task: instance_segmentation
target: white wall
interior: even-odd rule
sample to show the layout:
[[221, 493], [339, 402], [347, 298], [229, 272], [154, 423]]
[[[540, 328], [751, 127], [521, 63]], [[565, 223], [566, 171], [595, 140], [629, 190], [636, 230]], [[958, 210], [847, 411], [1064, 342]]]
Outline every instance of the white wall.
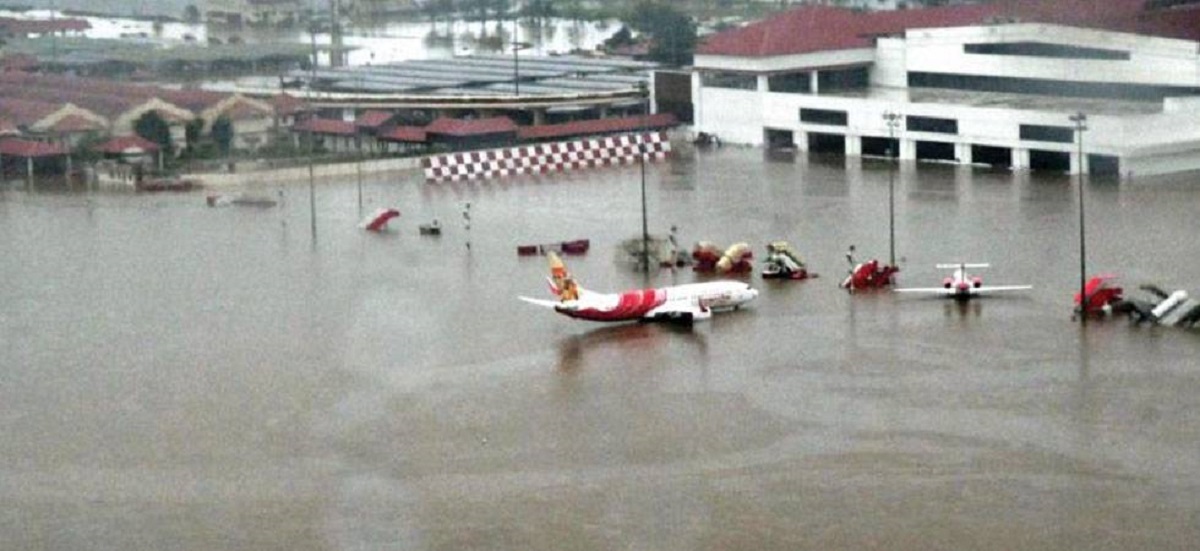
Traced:
[[[1200, 55], [1194, 42], [1164, 39], [1051, 25], [1022, 24], [930, 30], [910, 30], [906, 35], [907, 50], [905, 59], [908, 71], [1105, 83], [1119, 83], [1200, 87]], [[1027, 41], [1127, 51], [1132, 55], [1130, 60], [1064, 59], [1021, 56], [970, 54], [964, 52], [964, 43], [1026, 42]]]

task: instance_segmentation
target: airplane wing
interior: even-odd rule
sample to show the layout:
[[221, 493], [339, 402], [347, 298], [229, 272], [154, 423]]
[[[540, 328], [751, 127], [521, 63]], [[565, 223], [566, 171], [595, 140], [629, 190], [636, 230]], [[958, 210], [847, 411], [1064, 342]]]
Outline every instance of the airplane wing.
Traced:
[[688, 324], [698, 321], [709, 319], [712, 315], [711, 310], [706, 308], [702, 309], [698, 305], [692, 304], [675, 304], [667, 303], [646, 313], [644, 318], [649, 320]]
[[553, 300], [548, 300], [532, 298], [523, 296], [518, 296], [519, 299], [528, 303], [547, 308], [556, 309], [562, 305], [561, 301]]
[[894, 292], [903, 293], [925, 294], [934, 295], [953, 295], [957, 292], [954, 288], [937, 287], [932, 288], [900, 288], [894, 289]]
[[987, 293], [1026, 290], [1032, 289], [1032, 286], [1028, 285], [1004, 286], [985, 286], [987, 285], [981, 287], [972, 289], [972, 292], [979, 294], [983, 294]]

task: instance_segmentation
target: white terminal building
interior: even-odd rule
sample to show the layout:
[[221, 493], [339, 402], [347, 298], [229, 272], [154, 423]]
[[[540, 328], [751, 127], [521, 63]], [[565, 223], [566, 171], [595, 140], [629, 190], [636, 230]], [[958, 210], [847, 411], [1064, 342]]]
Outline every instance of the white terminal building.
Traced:
[[849, 156], [870, 155], [1027, 169], [1117, 174], [1124, 178], [1200, 169], [1200, 2], [1169, 2], [1170, 7], [1154, 8], [1155, 0], [1115, 0], [1095, 3], [1081, 0], [1011, 0], [985, 4], [884, 12], [864, 12], [821, 6], [800, 7], [760, 22], [714, 35], [696, 53], [692, 79], [695, 130], [715, 135], [724, 142], [840, 153]]

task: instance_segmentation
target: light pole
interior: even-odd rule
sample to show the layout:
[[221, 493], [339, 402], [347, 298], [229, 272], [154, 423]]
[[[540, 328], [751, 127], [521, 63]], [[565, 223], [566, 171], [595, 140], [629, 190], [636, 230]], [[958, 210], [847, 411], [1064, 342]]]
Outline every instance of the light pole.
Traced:
[[641, 204], [642, 214], [642, 260], [644, 264], [644, 271], [649, 272], [648, 237], [647, 205], [646, 198], [646, 157], [644, 140], [645, 136], [645, 118], [649, 108], [649, 93], [647, 84], [643, 81], [637, 84], [638, 92], [642, 100], [641, 118], [639, 122], [639, 131], [637, 137], [638, 150], [640, 169]]
[[887, 153], [889, 164], [889, 178], [889, 266], [896, 267], [895, 248], [894, 181], [894, 174], [895, 170], [894, 163], [899, 161], [898, 148], [895, 161], [892, 158], [892, 145], [895, 140], [895, 132], [900, 123], [903, 118], [903, 115], [890, 111], [883, 113], [883, 118], [888, 128], [889, 134], [889, 139], [887, 149]]
[[1080, 272], [1080, 305], [1081, 323], [1086, 323], [1086, 243], [1084, 189], [1084, 181], [1085, 161], [1083, 155], [1083, 132], [1087, 130], [1087, 115], [1080, 111], [1070, 116], [1069, 120], [1074, 123], [1077, 140], [1077, 180], [1079, 211]]
[[315, 84], [318, 53], [315, 35], [316, 31], [315, 10], [310, 17], [310, 36], [312, 55], [312, 63], [310, 67], [310, 79], [306, 91], [306, 98], [308, 105], [308, 164], [310, 207], [310, 222], [313, 246], [316, 246], [317, 234], [317, 225], [315, 209], [315, 180], [313, 159], [314, 151], [314, 131], [313, 124], [316, 118], [316, 111], [312, 103], [312, 91]]
[[514, 26], [514, 41], [512, 46], [514, 58], [514, 96], [519, 96], [519, 56], [518, 52], [523, 49], [526, 49], [532, 46], [530, 43], [516, 41], [515, 24]]

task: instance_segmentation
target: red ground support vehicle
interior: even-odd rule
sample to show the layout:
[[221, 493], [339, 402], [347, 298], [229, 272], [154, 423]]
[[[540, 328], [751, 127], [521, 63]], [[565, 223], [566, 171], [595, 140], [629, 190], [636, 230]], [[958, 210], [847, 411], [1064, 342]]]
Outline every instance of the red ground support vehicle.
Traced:
[[[1112, 312], [1114, 307], [1123, 302], [1123, 288], [1112, 283], [1116, 276], [1109, 274], [1103, 274], [1090, 278], [1085, 285], [1084, 292], [1087, 299], [1081, 311], [1086, 315], [1104, 315]], [[1080, 312], [1081, 297], [1079, 293], [1074, 293], [1074, 301], [1076, 312]]]
[[856, 264], [851, 260], [853, 267], [850, 273], [843, 281], [840, 286], [852, 293], [857, 290], [881, 288], [895, 284], [895, 274], [900, 271], [898, 267], [883, 264], [875, 259]]

